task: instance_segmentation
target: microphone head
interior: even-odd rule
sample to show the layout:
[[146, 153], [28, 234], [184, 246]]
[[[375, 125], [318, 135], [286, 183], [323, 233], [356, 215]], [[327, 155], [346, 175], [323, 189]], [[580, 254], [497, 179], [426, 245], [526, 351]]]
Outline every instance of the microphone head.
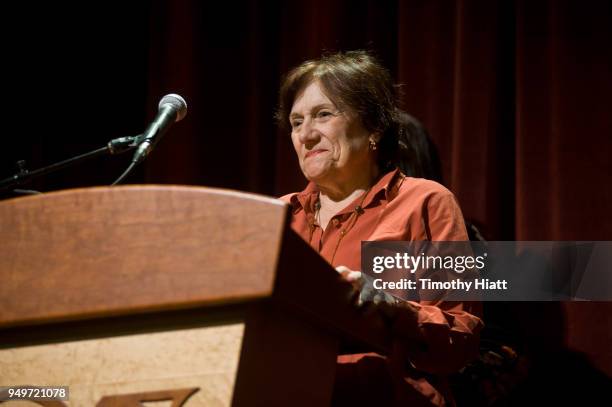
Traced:
[[163, 97], [160, 101], [158, 107], [160, 110], [165, 105], [170, 104], [176, 112], [176, 117], [175, 122], [181, 121], [185, 117], [187, 113], [187, 104], [183, 97], [177, 94], [168, 94]]

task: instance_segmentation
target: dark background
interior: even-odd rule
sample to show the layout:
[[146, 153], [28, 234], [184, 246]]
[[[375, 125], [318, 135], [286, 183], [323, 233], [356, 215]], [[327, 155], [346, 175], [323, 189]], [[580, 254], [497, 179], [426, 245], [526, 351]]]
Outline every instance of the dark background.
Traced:
[[[171, 92], [182, 94], [190, 106], [186, 119], [173, 127], [145, 163], [128, 178], [127, 183], [168, 183], [222, 187], [278, 196], [304, 187], [288, 135], [278, 132], [273, 117], [281, 74], [304, 60], [320, 56], [321, 52], [362, 48], [373, 50], [403, 86], [402, 107], [425, 123], [442, 157], [445, 184], [457, 195], [466, 217], [478, 224], [488, 240], [612, 240], [612, 166], [610, 158], [612, 149], [612, 1], [448, 1], [438, 0], [368, 1], [362, 0], [254, 1], [159, 1], [87, 2], [82, 4], [6, 3], [0, 16], [0, 41], [2, 53], [3, 131], [0, 153], [0, 179], [13, 175], [15, 161], [25, 159], [30, 170], [103, 146], [111, 138], [139, 134], [155, 115], [160, 97]], [[562, 304], [549, 315], [540, 307], [522, 303], [512, 314], [525, 338], [539, 337], [536, 347], [584, 350], [593, 366], [612, 376], [612, 309], [609, 304]], [[130, 155], [100, 158], [34, 181], [29, 187], [43, 191], [111, 183], [126, 168]]]

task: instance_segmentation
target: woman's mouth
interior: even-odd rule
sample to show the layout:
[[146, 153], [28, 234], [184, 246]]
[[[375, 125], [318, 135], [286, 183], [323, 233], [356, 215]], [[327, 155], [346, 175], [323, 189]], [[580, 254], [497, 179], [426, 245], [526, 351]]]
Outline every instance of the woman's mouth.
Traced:
[[308, 151], [305, 156], [305, 158], [308, 158], [317, 155], [326, 151], [328, 150], [322, 149], [316, 149], [314, 150]]

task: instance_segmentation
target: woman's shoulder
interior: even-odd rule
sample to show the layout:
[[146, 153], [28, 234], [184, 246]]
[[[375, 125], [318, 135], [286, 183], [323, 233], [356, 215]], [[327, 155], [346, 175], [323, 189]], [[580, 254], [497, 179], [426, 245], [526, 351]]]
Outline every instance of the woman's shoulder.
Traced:
[[[413, 221], [413, 228], [412, 232], [415, 239], [443, 241], [468, 240], [462, 213], [455, 195], [448, 189], [435, 181], [419, 178], [406, 177], [399, 189], [397, 197], [390, 204], [395, 212], [409, 213], [408, 217]], [[419, 229], [422, 225], [426, 225], [419, 235]]]
[[422, 178], [416, 178], [405, 176], [399, 186], [397, 193], [397, 198], [404, 199], [414, 199], [419, 198], [424, 199], [429, 199], [432, 197], [454, 197], [454, 194], [444, 186], [434, 181]]
[[397, 192], [397, 194], [390, 203], [393, 207], [404, 208], [408, 207], [422, 211], [426, 211], [431, 214], [436, 213], [443, 214], [449, 212], [460, 213], [459, 203], [454, 194], [444, 186], [434, 181], [421, 178], [405, 177]]

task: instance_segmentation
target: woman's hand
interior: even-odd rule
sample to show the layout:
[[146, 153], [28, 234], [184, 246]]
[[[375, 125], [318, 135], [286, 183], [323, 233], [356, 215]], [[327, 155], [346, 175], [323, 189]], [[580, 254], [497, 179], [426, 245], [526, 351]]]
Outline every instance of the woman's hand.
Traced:
[[353, 287], [353, 294], [351, 297], [352, 302], [359, 308], [369, 305], [377, 305], [385, 314], [392, 311], [386, 308], [394, 306], [400, 301], [394, 297], [382, 290], [374, 288], [372, 278], [361, 272], [352, 270], [345, 266], [341, 265], [335, 268], [343, 280], [351, 283]]
[[418, 318], [419, 306], [409, 301], [402, 301], [383, 291], [373, 287], [373, 278], [358, 271], [354, 271], [345, 266], [338, 266], [336, 269], [344, 281], [350, 282], [353, 286], [353, 293], [351, 297], [351, 303], [366, 313], [377, 311], [385, 318], [390, 327], [393, 336], [392, 347], [389, 354], [392, 367], [402, 373], [405, 368], [405, 363], [410, 361], [412, 356], [424, 352], [427, 348], [418, 326]]

